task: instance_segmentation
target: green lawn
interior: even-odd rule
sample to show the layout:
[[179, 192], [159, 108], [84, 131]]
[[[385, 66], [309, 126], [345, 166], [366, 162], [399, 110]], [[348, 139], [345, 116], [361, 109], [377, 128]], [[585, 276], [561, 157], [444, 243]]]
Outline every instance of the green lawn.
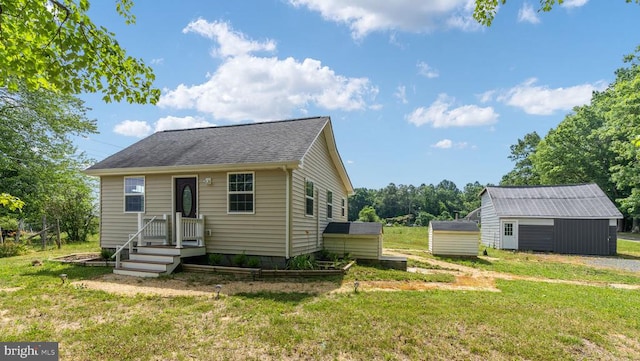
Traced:
[[[61, 251], [53, 250], [0, 260], [0, 341], [59, 341], [61, 360], [117, 359], [122, 360], [199, 360], [236, 359], [261, 360], [306, 359], [310, 360], [413, 359], [459, 360], [476, 359], [509, 360], [518, 359], [541, 360], [576, 359], [640, 359], [640, 318], [636, 317], [640, 291], [519, 281], [498, 281], [499, 292], [424, 291], [378, 292], [306, 293], [281, 291], [267, 292], [246, 292], [214, 299], [210, 297], [165, 297], [148, 295], [124, 296], [61, 283], [59, 273], [67, 273], [72, 281], [92, 278], [111, 269], [69, 266], [46, 260], [42, 266], [30, 266], [33, 259], [45, 260], [56, 255], [97, 249], [95, 243], [81, 247], [68, 245]], [[343, 279], [329, 279], [338, 288], [341, 282], [351, 282], [355, 279], [421, 280], [418, 275], [404, 276], [399, 271], [384, 271], [358, 265]], [[445, 282], [449, 281], [428, 278], [422, 280]], [[256, 283], [273, 281], [247, 281]]]
[[398, 226], [394, 227], [384, 227], [384, 233], [383, 237], [384, 241], [383, 248], [399, 249], [407, 249], [428, 250], [428, 227], [405, 227]]

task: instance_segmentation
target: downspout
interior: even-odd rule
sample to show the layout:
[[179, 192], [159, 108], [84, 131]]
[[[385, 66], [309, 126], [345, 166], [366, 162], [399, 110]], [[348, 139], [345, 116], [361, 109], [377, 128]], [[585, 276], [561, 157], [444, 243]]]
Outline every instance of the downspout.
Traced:
[[286, 183], [285, 198], [285, 258], [288, 259], [290, 258], [290, 236], [291, 232], [290, 227], [290, 199], [291, 183], [291, 179], [290, 174], [285, 165], [281, 168], [285, 173]]

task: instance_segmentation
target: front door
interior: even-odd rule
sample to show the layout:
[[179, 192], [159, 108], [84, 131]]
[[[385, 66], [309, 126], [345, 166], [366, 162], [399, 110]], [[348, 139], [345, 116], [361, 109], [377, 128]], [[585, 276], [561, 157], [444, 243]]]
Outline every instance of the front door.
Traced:
[[514, 250], [518, 249], [517, 230], [517, 222], [513, 221], [501, 221], [502, 228], [502, 249], [509, 249]]
[[184, 218], [197, 218], [197, 181], [195, 177], [186, 177], [184, 178], [175, 178], [175, 208], [176, 212], [180, 212]]

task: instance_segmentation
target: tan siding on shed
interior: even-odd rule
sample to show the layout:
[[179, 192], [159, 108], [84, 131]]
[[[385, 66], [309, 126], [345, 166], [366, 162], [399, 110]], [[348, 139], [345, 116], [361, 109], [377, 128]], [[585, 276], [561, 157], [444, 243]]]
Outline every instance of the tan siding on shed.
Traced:
[[382, 236], [376, 235], [364, 236], [360, 236], [337, 234], [324, 234], [324, 248], [330, 252], [335, 254], [342, 255], [347, 253], [352, 257], [359, 259], [373, 259], [377, 260], [381, 255]]
[[429, 249], [433, 255], [449, 255], [472, 256], [478, 256], [478, 250], [479, 232], [444, 231], [429, 231]]
[[[291, 256], [309, 253], [321, 250], [323, 246], [322, 233], [330, 221], [341, 222], [347, 222], [347, 211], [348, 203], [345, 207], [345, 215], [341, 216], [341, 199], [348, 197], [347, 191], [330, 156], [325, 133], [322, 132], [303, 159], [303, 168], [292, 171], [292, 219]], [[315, 193], [314, 202], [314, 216], [305, 216], [305, 179], [313, 180]], [[326, 190], [333, 191], [333, 219], [327, 220]]]

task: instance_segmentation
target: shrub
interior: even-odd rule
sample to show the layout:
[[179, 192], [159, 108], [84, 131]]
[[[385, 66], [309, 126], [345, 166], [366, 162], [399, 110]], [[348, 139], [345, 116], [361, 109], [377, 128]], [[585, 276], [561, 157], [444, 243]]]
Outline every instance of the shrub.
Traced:
[[213, 253], [208, 255], [208, 261], [209, 265], [215, 266], [221, 264], [223, 259], [223, 255], [217, 253]]
[[289, 259], [287, 263], [287, 268], [293, 270], [311, 270], [315, 269], [317, 265], [314, 258], [311, 254], [306, 254], [304, 255], [299, 255]]
[[23, 254], [27, 252], [27, 250], [25, 246], [21, 244], [17, 244], [13, 242], [8, 241], [0, 245], [0, 258], [10, 257], [17, 256]]
[[116, 252], [112, 249], [106, 248], [102, 248], [100, 254], [101, 258], [105, 260], [110, 260], [111, 258], [115, 253]]
[[247, 261], [247, 266], [251, 268], [259, 268], [261, 263], [259, 258], [257, 257], [249, 257]]
[[232, 262], [237, 266], [242, 267], [246, 265], [247, 261], [247, 257], [245, 253], [243, 252], [242, 254], [238, 254], [233, 257]]

